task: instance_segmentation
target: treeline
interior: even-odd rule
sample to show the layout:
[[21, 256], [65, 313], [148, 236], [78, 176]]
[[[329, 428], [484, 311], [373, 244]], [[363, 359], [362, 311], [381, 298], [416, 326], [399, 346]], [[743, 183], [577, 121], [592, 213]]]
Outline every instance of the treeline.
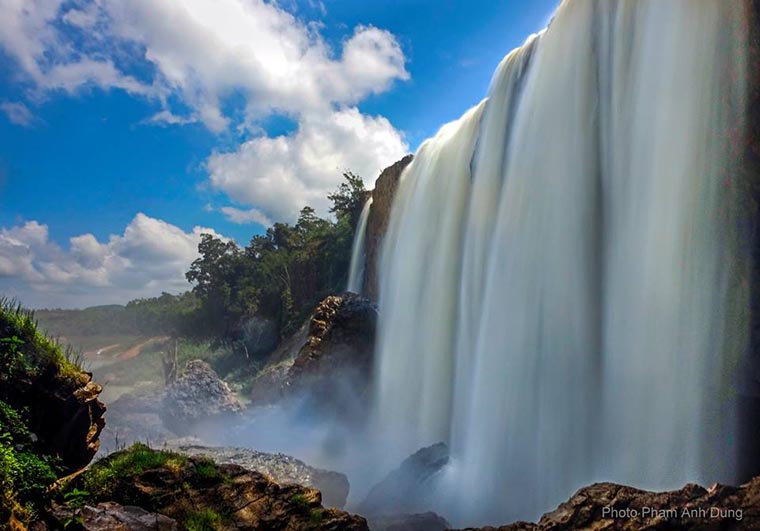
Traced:
[[354, 229], [367, 195], [362, 179], [346, 171], [344, 181], [334, 193], [328, 196], [334, 220], [319, 218], [311, 207], [303, 207], [296, 224], [276, 223], [263, 234], [254, 236], [245, 248], [209, 235], [203, 235], [199, 250], [200, 257], [193, 262], [186, 276], [194, 286], [192, 292], [199, 303], [192, 320], [196, 333], [227, 341], [249, 341], [251, 321], [266, 322], [278, 335], [286, 334], [300, 325], [319, 301], [329, 294], [342, 291], [347, 280]]
[[164, 293], [158, 297], [134, 300], [123, 306], [104, 306], [78, 310], [44, 310], [37, 313], [42, 326], [55, 336], [168, 335], [211, 340], [254, 353], [261, 349], [270, 350], [280, 337], [296, 329], [324, 296], [344, 290], [347, 279], [354, 230], [367, 195], [362, 179], [346, 171], [342, 184], [330, 195], [332, 219], [319, 218], [312, 207], [303, 207], [296, 224], [276, 223], [263, 234], [254, 236], [245, 248], [205, 233], [199, 246], [199, 258], [191, 264], [186, 276], [194, 289], [179, 295]]

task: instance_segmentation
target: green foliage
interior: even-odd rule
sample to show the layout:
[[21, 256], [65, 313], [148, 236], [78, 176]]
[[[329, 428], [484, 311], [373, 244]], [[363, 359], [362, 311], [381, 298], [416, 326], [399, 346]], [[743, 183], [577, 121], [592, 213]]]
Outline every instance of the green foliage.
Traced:
[[186, 531], [216, 531], [221, 529], [224, 519], [219, 513], [209, 508], [199, 510], [189, 513], [185, 519], [184, 523]]
[[302, 494], [295, 494], [290, 500], [297, 510], [305, 513], [309, 511], [310, 505], [306, 497]]
[[10, 433], [5, 432], [0, 435], [0, 521], [8, 521], [12, 514], [25, 520], [31, 517], [45, 502], [47, 489], [57, 478], [52, 466], [41, 457], [14, 441]]
[[214, 461], [208, 458], [203, 458], [194, 464], [194, 477], [203, 482], [212, 482], [218, 480], [226, 480], [227, 478], [225, 474], [221, 471]]
[[274, 321], [281, 334], [289, 333], [299, 326], [322, 298], [331, 293], [342, 291], [347, 277], [354, 227], [367, 196], [362, 179], [347, 171], [344, 175], [345, 180], [334, 194], [328, 196], [333, 205], [330, 211], [335, 215], [335, 220], [319, 218], [311, 207], [304, 207], [295, 225], [276, 223], [263, 234], [254, 236], [247, 247], [242, 249], [233, 242], [225, 241], [208, 234], [203, 235], [199, 248], [200, 258], [193, 262], [186, 276], [194, 285], [193, 292], [200, 302], [196, 330], [202, 330], [206, 335], [231, 344], [239, 344], [248, 349], [247, 338], [243, 332], [243, 324], [254, 317]]
[[51, 369], [61, 377], [76, 379], [82, 370], [76, 356], [71, 350], [65, 350], [53, 339], [39, 331], [33, 312], [26, 310], [12, 300], [0, 298], [0, 382], [7, 381], [23, 375], [32, 376]]
[[116, 478], [122, 478], [141, 474], [146, 471], [161, 467], [167, 467], [171, 469], [178, 469], [187, 462], [187, 457], [174, 452], [154, 450], [143, 444], [135, 444], [129, 448], [111, 455], [107, 458], [95, 463], [83, 475], [84, 490], [88, 491], [96, 499], [107, 499], [111, 497]]

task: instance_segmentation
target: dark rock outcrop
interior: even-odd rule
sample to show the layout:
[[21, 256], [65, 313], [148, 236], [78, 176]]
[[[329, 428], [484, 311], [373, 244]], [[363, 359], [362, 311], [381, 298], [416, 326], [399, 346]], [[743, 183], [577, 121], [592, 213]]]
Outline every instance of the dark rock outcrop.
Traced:
[[224, 416], [237, 414], [242, 411], [243, 407], [226, 384], [206, 362], [200, 360], [196, 360], [189, 363], [180, 377], [171, 385], [165, 391], [162, 403], [161, 418], [169, 429], [178, 434], [188, 434], [198, 424]]
[[23, 409], [28, 412], [27, 425], [29, 429], [37, 438], [37, 449], [40, 453], [59, 457], [67, 470], [74, 471], [88, 464], [99, 449], [101, 432], [105, 424], [104, 415], [107, 408], [98, 398], [103, 388], [93, 381], [91, 373], [82, 372], [74, 377], [61, 378], [54, 370], [48, 370], [40, 374], [32, 374], [20, 376], [10, 382], [4, 382], [0, 398], [19, 410]]
[[366, 263], [364, 285], [364, 294], [371, 299], [376, 301], [378, 294], [378, 266], [381, 244], [389, 223], [392, 205], [402, 172], [412, 161], [414, 155], [410, 154], [383, 170], [375, 183], [375, 187], [372, 193], [373, 202], [367, 222], [366, 239]]
[[274, 360], [262, 372], [266, 377], [257, 379], [252, 386], [253, 405], [271, 404], [283, 398], [307, 396], [320, 406], [321, 411], [331, 411], [343, 414], [356, 414], [356, 411], [346, 411], [365, 401], [356, 399], [366, 396], [372, 368], [377, 309], [369, 299], [350, 293], [325, 298], [317, 307], [309, 325], [308, 335], [294, 359]]
[[261, 452], [247, 448], [211, 447], [192, 445], [185, 445], [173, 446], [169, 445], [170, 449], [186, 455], [202, 455], [208, 457], [221, 464], [233, 464], [241, 466], [246, 469], [264, 474], [280, 484], [296, 484], [317, 489], [321, 492], [324, 505], [328, 507], [342, 508], [345, 504], [349, 493], [349, 483], [347, 478], [344, 474], [312, 467], [293, 457], [282, 454], [274, 454]]
[[358, 513], [372, 517], [376, 515], [392, 515], [402, 513], [417, 513], [429, 510], [433, 501], [431, 495], [437, 475], [449, 461], [449, 454], [448, 447], [443, 443], [438, 443], [429, 447], [423, 448], [403, 461], [400, 466], [379, 483], [372, 488], [367, 496], [358, 507]]
[[568, 501], [560, 505], [555, 511], [545, 514], [538, 523], [519, 522], [500, 527], [469, 528], [465, 531], [573, 531], [578, 530], [621, 531], [668, 530], [676, 531], [717, 530], [760, 530], [760, 476], [739, 488], [715, 485], [708, 490], [696, 485], [686, 485], [682, 490], [655, 493], [609, 483], [600, 483], [581, 489]]
[[443, 531], [451, 526], [445, 519], [433, 512], [427, 512], [419, 514], [405, 514], [375, 517], [369, 520], [369, 524], [371, 531]]

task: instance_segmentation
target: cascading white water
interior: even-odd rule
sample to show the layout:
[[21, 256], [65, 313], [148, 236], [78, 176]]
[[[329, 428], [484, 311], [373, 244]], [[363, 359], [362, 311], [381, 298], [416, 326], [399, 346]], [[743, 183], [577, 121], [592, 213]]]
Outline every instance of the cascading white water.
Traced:
[[735, 421], [731, 374], [747, 339], [745, 262], [738, 257], [736, 147], [743, 134], [746, 26], [743, 3], [720, 0], [565, 0], [548, 29], [505, 58], [495, 74], [488, 99], [424, 143], [401, 178], [383, 248], [380, 267], [380, 315], [376, 380], [376, 428], [397, 445], [386, 452], [391, 460], [443, 439], [451, 444], [453, 461], [444, 483], [456, 486], [449, 503], [437, 508], [458, 524], [499, 523], [518, 518], [534, 518], [591, 481], [608, 480], [652, 488], [676, 487], [688, 481], [730, 480], [734, 472]]
[[373, 200], [371, 196], [365, 203], [360, 214], [355, 231], [352, 247], [351, 262], [350, 260], [349, 275], [346, 290], [347, 291], [359, 294], [362, 292], [366, 261], [365, 239], [368, 219]]

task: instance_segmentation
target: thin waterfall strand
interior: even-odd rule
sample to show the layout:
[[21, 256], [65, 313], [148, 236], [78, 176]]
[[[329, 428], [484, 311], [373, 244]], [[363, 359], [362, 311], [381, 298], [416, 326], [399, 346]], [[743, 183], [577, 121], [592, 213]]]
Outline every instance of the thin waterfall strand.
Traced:
[[352, 251], [349, 272], [349, 276], [346, 290], [354, 293], [361, 294], [363, 287], [366, 265], [366, 253], [365, 246], [366, 232], [368, 220], [373, 199], [371, 196], [365, 203], [362, 209], [355, 231], [352, 247]]

